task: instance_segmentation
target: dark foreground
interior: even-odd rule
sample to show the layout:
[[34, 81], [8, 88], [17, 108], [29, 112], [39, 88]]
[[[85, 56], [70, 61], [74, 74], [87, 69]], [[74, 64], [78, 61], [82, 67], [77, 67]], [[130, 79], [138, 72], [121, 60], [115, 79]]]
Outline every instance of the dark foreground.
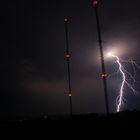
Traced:
[[131, 129], [132, 127], [134, 128], [138, 126], [139, 128], [140, 124], [140, 111], [135, 110], [133, 111], [126, 111], [114, 114], [110, 114], [109, 116], [103, 115], [94, 114], [80, 115], [66, 116], [44, 116], [37, 118], [31, 118], [21, 119], [23, 118], [12, 120], [1, 120], [0, 123], [0, 127], [3, 128], [44, 128], [53, 129], [62, 127], [66, 129], [71, 128], [71, 127], [75, 129], [82, 129], [82, 127], [90, 127], [98, 129], [103, 128], [108, 128], [110, 129], [119, 127], [122, 128], [126, 129], [130, 127]]
[[136, 111], [126, 111], [114, 114], [110, 114], [109, 116], [103, 115], [94, 114], [80, 115], [73, 115], [72, 117], [68, 116], [43, 116], [38, 118], [22, 119], [13, 120], [7, 121], [1, 121], [0, 126], [0, 134], [4, 134], [4, 137], [12, 138], [11, 137], [15, 138], [15, 136], [19, 139], [23, 138], [24, 136], [24, 139], [44, 139], [44, 138], [48, 140], [55, 139], [67, 139], [65, 140], [72, 139], [90, 140], [91, 139], [96, 140], [101, 139], [105, 140], [112, 139], [110, 140], [119, 139], [123, 136], [126, 137], [133, 139], [140, 139], [140, 111], [134, 110]]

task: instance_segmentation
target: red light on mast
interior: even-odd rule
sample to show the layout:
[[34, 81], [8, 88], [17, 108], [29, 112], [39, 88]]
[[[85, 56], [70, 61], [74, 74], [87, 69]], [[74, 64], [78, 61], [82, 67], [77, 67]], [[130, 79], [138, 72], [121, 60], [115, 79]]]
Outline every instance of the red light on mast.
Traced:
[[72, 93], [68, 93], [68, 96], [71, 97], [72, 95]]
[[98, 1], [97, 0], [93, 0], [93, 5], [97, 5], [98, 3]]
[[103, 79], [104, 78], [107, 77], [107, 73], [105, 72], [104, 71], [101, 75]]
[[64, 22], [68, 22], [68, 18], [64, 18]]
[[66, 58], [70, 58], [70, 54], [66, 54]]

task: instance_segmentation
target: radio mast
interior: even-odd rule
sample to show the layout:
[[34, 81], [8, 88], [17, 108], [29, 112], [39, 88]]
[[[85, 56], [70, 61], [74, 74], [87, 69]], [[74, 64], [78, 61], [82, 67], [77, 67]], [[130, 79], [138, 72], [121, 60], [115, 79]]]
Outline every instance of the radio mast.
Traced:
[[97, 29], [98, 38], [99, 48], [100, 52], [101, 64], [102, 71], [101, 76], [103, 80], [104, 89], [105, 97], [106, 111], [107, 115], [109, 115], [109, 108], [108, 95], [107, 82], [107, 78], [106, 80], [107, 76], [106, 69], [105, 70], [104, 56], [103, 49], [102, 40], [101, 31], [99, 19], [98, 10], [98, 0], [93, 0], [93, 4], [94, 6], [96, 19]]
[[68, 79], [68, 91], [69, 103], [70, 107], [69, 105], [70, 112], [70, 116], [72, 116], [72, 95], [71, 82], [71, 78], [70, 63], [70, 59], [71, 55], [70, 57], [69, 45], [68, 30], [68, 22], [69, 22], [68, 18], [64, 18], [65, 28], [66, 42], [66, 59], [67, 65]]

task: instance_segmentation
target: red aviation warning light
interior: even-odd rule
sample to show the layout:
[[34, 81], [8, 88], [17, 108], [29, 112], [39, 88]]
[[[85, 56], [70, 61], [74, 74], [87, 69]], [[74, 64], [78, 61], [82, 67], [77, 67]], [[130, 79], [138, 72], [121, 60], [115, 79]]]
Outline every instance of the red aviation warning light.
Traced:
[[66, 54], [66, 58], [70, 58], [70, 54]]
[[66, 57], [67, 63], [70, 59], [70, 54], [66, 54]]
[[103, 78], [107, 77], [107, 73], [106, 72], [102, 72], [104, 73], [101, 73], [101, 77]]
[[64, 22], [68, 22], [68, 18], [64, 18]]
[[68, 93], [68, 96], [71, 97], [72, 95], [72, 93]]
[[98, 1], [97, 0], [93, 0], [93, 5], [97, 5], [98, 3]]

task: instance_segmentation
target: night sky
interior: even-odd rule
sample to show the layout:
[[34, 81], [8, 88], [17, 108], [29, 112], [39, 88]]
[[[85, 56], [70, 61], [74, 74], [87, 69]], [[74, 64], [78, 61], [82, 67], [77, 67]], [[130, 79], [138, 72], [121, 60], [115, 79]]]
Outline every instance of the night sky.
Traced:
[[[69, 21], [68, 25], [69, 29], [69, 43], [71, 55], [71, 71], [73, 111], [74, 114], [91, 113], [105, 113], [105, 104], [103, 86], [102, 80], [100, 76], [101, 69], [97, 33], [94, 9], [91, 0], [51, 0], [42, 2], [40, 1], [19, 1], [1, 2], [0, 7], [0, 15], [1, 19], [0, 26], [0, 44], [1, 48], [0, 55], [0, 112], [1, 116], [31, 115], [35, 116], [44, 114], [48, 115], [59, 114], [69, 114], [69, 107], [67, 77], [67, 68], [65, 56], [65, 33], [64, 18], [65, 16], [69, 17]], [[140, 57], [139, 53], [140, 49], [140, 7], [140, 0], [125, 0], [121, 1], [115, 0], [100, 0], [99, 11], [103, 44], [105, 52], [115, 50], [120, 58], [127, 60], [134, 59], [140, 66]], [[121, 78], [119, 75], [114, 75], [108, 78], [109, 105], [111, 113], [116, 111], [116, 100], [119, 90]], [[130, 89], [125, 88], [125, 96], [126, 100], [123, 110], [130, 109], [140, 109], [140, 92], [136, 95], [133, 94]], [[118, 68], [113, 58], [109, 60], [105, 58], [106, 67], [108, 74], [114, 73]], [[129, 64], [124, 63], [124, 66], [128, 71], [133, 73], [132, 66]], [[136, 80], [140, 82], [140, 69], [137, 69], [137, 75]], [[136, 90], [140, 91], [140, 85], [138, 82], [135, 86]]]

